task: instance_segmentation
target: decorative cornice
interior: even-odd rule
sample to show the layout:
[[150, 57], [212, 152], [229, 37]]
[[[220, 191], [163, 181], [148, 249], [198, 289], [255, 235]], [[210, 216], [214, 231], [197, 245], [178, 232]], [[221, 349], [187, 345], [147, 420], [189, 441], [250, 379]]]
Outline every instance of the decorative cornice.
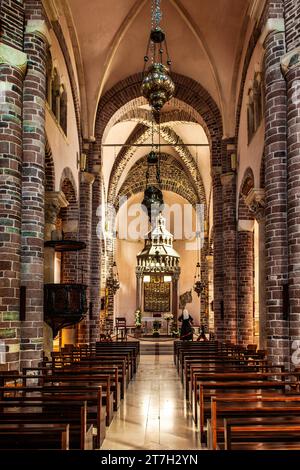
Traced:
[[95, 179], [95, 175], [91, 173], [85, 172], [81, 172], [80, 175], [80, 179], [81, 183], [93, 184], [93, 183]]
[[49, 32], [46, 22], [43, 20], [28, 20], [25, 30], [25, 34], [30, 34], [35, 35], [39, 37], [45, 42], [49, 45], [51, 45], [50, 33]]
[[297, 47], [287, 54], [282, 57], [281, 62], [281, 66], [283, 74], [285, 75], [292, 69], [300, 66], [300, 47]]
[[65, 208], [68, 207], [69, 203], [66, 198], [65, 194], [61, 191], [54, 191], [52, 192], [46, 192], [45, 195], [45, 220], [47, 224], [51, 224], [55, 225], [58, 214], [61, 208]]
[[264, 189], [257, 189], [253, 188], [245, 198], [245, 203], [249, 209], [254, 215], [257, 220], [261, 220], [264, 216], [265, 212], [265, 193]]
[[269, 34], [273, 33], [273, 32], [277, 33], [281, 33], [285, 32], [285, 23], [283, 18], [277, 19], [273, 18], [269, 18], [271, 19], [268, 19], [262, 32], [259, 41], [263, 46]]
[[236, 173], [232, 172], [230, 172], [222, 174], [220, 178], [221, 178], [221, 182], [222, 186], [226, 186], [227, 184], [231, 183], [234, 178], [236, 177]]
[[25, 75], [27, 67], [27, 54], [24, 53], [8, 45], [2, 43], [1, 45], [0, 43], [0, 64], [5, 64], [18, 69], [23, 75]]

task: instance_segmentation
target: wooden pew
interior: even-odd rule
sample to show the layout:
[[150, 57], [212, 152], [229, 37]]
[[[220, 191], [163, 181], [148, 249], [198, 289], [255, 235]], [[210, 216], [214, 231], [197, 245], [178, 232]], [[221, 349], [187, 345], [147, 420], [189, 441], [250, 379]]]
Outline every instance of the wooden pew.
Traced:
[[[262, 449], [261, 443], [266, 442], [277, 443], [277, 449], [282, 451], [283, 445], [285, 449], [288, 442], [297, 443], [297, 449], [300, 450], [300, 416], [291, 420], [294, 422], [284, 422], [283, 419], [279, 421], [268, 419], [261, 419], [256, 423], [254, 423], [249, 420], [244, 421], [231, 419], [224, 419], [224, 450], [232, 450], [233, 444], [235, 442], [242, 442], [242, 445], [238, 445], [240, 450], [250, 450], [252, 445], [253, 450], [257, 450], [258, 444], [259, 442], [259, 448]], [[271, 446], [274, 450], [274, 445]]]
[[272, 419], [274, 425], [281, 422], [283, 425], [283, 419], [295, 421], [296, 416], [300, 422], [300, 396], [286, 396], [258, 397], [250, 394], [242, 397], [211, 397], [211, 411], [210, 426], [208, 430], [208, 442], [212, 450], [218, 449], [218, 432], [224, 435], [224, 419], [238, 418], [241, 422], [249, 418], [253, 421], [257, 418]]
[[70, 439], [70, 448], [74, 449], [89, 450], [93, 450], [93, 426], [87, 426], [87, 406], [86, 402], [79, 402], [69, 404], [73, 406], [66, 406], [66, 402], [52, 400], [51, 402], [43, 403], [31, 403], [28, 401], [17, 400], [13, 401], [0, 401], [0, 424], [33, 425], [53, 424], [58, 425], [69, 425]]
[[69, 424], [24, 424], [6, 424], [0, 423], [0, 450], [12, 450], [16, 449], [21, 450], [27, 450], [31, 449], [40, 450], [53, 450], [58, 449], [65, 450], [69, 450]]

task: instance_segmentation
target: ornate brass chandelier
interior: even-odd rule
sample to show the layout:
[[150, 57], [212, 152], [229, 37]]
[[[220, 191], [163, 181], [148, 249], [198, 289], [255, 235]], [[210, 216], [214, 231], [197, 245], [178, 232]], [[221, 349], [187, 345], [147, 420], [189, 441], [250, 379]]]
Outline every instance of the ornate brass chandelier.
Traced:
[[[155, 117], [158, 122], [159, 114], [162, 108], [174, 95], [175, 89], [175, 85], [170, 75], [170, 71], [171, 61], [169, 57], [165, 32], [162, 30], [161, 25], [162, 16], [160, 0], [152, 0], [152, 24], [150, 36], [146, 53], [144, 60], [145, 64], [144, 69], [144, 76], [141, 88], [142, 95], [147, 99], [153, 111]], [[164, 64], [164, 54], [167, 57]], [[146, 68], [149, 61], [151, 61], [150, 65]]]

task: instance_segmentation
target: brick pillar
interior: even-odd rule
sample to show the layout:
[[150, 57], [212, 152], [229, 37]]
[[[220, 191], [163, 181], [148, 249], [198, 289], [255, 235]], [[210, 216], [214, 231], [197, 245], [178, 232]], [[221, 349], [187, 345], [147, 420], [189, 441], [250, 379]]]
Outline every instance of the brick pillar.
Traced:
[[[0, 312], [0, 370], [8, 370], [19, 369], [20, 329], [20, 262], [21, 200], [21, 172], [22, 150], [22, 89], [27, 57], [22, 51], [23, 39], [23, 8], [22, 2], [12, 1], [1, 1], [0, 16], [2, 35], [0, 39], [0, 161]], [[15, 23], [13, 35], [11, 22]]]
[[213, 269], [214, 283], [213, 281], [214, 289], [213, 310], [214, 316], [214, 330], [216, 339], [220, 341], [224, 340], [224, 313], [223, 290], [223, 202], [221, 178], [222, 167], [214, 167], [212, 171], [213, 199], [214, 238], [214, 246]]
[[101, 202], [101, 175], [98, 173], [95, 178], [92, 189], [92, 234], [91, 257], [91, 284], [90, 291], [92, 307], [90, 322], [90, 342], [93, 343], [100, 340], [100, 322], [101, 300], [101, 237], [97, 230], [97, 226], [99, 222], [99, 213]]
[[[266, 281], [266, 324], [268, 357], [271, 362], [288, 364], [288, 348], [289, 338], [288, 323], [284, 320], [283, 311], [283, 286], [287, 281], [288, 258], [287, 241], [287, 177], [286, 112], [286, 84], [281, 71], [280, 62], [285, 50], [284, 24], [280, 19], [268, 21], [268, 33], [264, 43], [265, 51], [264, 67], [265, 87], [265, 195], [266, 202], [265, 213]], [[271, 2], [271, 7], [273, 3], [279, 6], [280, 2]]]
[[254, 235], [253, 230], [254, 226], [254, 222], [250, 220], [246, 220], [244, 221], [239, 221], [237, 240], [238, 260], [238, 343], [246, 346], [249, 344], [253, 344], [254, 336], [254, 252]]
[[[295, 340], [300, 341], [300, 273], [299, 269], [300, 263], [300, 235], [299, 231], [300, 215], [300, 202], [299, 198], [300, 190], [300, 81], [300, 46], [299, 39], [300, 35], [299, 28], [300, 15], [299, 2], [286, 1], [286, 32], [287, 52], [282, 61], [282, 68], [285, 75], [287, 86], [287, 112], [288, 138], [287, 142], [288, 148], [288, 235], [289, 261], [288, 265], [289, 293], [290, 349], [291, 355], [296, 347]], [[292, 365], [297, 365], [299, 364], [292, 360]]]
[[224, 340], [236, 343], [237, 337], [237, 272], [236, 249], [236, 174], [231, 172], [221, 175], [223, 202], [223, 265], [224, 269], [223, 274], [224, 317]]
[[[79, 253], [79, 269], [82, 270], [83, 278], [83, 284], [88, 285], [87, 296], [88, 306], [90, 301], [90, 284], [91, 252], [92, 230], [92, 186], [95, 178], [93, 174], [84, 171], [80, 176], [80, 211], [79, 234], [79, 240], [85, 242], [87, 247]], [[89, 344], [90, 342], [89, 312], [88, 312], [85, 319], [79, 323], [77, 333], [77, 342], [80, 344]]]
[[36, 366], [42, 358], [43, 344], [43, 338], [44, 270], [44, 221], [45, 217], [44, 202], [45, 154], [45, 129], [46, 66], [47, 34], [46, 25], [42, 18], [42, 6], [40, 1], [29, 1], [25, 3], [26, 25], [24, 41], [24, 50], [28, 56], [28, 64], [27, 73], [24, 81], [23, 100], [23, 154], [22, 177], [22, 214], [21, 284], [26, 290], [26, 307], [25, 320], [22, 324], [21, 333], [21, 366]]

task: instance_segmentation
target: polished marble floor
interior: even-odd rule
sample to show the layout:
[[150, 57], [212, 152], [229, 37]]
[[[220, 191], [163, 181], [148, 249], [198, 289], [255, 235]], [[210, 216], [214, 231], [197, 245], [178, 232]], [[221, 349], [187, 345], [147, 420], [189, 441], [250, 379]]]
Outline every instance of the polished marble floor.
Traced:
[[135, 378], [128, 387], [126, 397], [108, 430], [102, 449], [109, 450], [190, 450], [200, 449], [198, 434], [195, 430], [193, 422], [185, 400], [182, 386], [180, 381], [171, 355], [161, 355], [158, 350], [156, 354], [150, 355], [142, 355], [138, 371]]

